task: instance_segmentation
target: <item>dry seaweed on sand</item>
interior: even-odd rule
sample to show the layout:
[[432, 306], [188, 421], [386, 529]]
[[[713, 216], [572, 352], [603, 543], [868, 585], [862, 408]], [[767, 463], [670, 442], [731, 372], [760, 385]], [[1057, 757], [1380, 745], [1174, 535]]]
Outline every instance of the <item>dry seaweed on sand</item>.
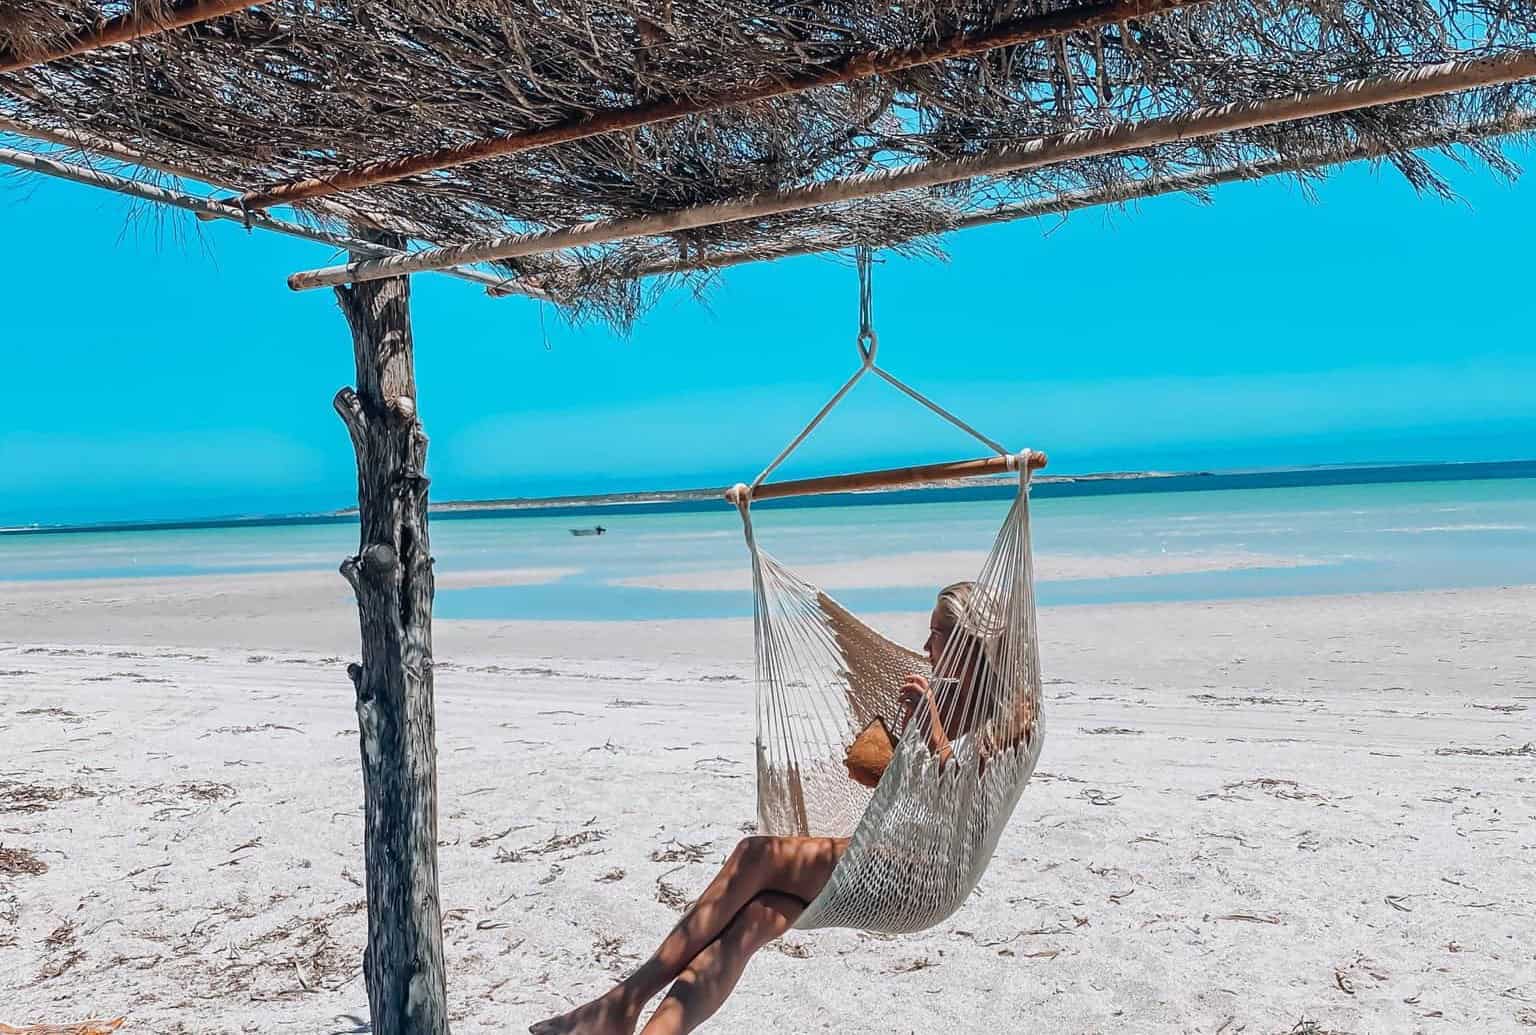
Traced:
[[223, 800], [232, 796], [236, 793], [235, 788], [227, 784], [208, 781], [182, 782], [171, 789], [176, 795], [203, 801], [216, 801]]
[[1253, 789], [1280, 799], [1303, 801], [1328, 801], [1327, 795], [1306, 790], [1296, 780], [1266, 777], [1258, 777], [1224, 784], [1222, 797], [1241, 798], [1232, 792], [1248, 789]]
[[519, 850], [518, 854], [524, 856], [537, 856], [566, 851], [606, 839], [608, 835], [606, 831], [593, 829], [586, 829], [567, 835], [553, 835], [542, 843], [525, 847]]
[[74, 944], [76, 930], [74, 924], [70, 921], [66, 920], [57, 927], [44, 939], [43, 944], [50, 949], [57, 949]]
[[217, 734], [228, 734], [235, 735], [271, 731], [303, 732], [296, 727], [288, 725], [270, 723], [264, 723], [255, 725], [240, 725], [220, 727], [208, 730], [200, 735], [200, 740]]
[[666, 877], [684, 868], [680, 865], [656, 877], [656, 900], [661, 903], [679, 912], [683, 912], [690, 906], [692, 901], [683, 890], [667, 881]]
[[41, 967], [37, 975], [37, 981], [50, 981], [62, 976], [85, 959], [86, 955], [83, 950], [76, 948], [71, 948], [63, 955], [47, 962]]
[[1438, 756], [1508, 757], [1536, 757], [1536, 742], [1529, 742], [1518, 747], [1486, 748], [1467, 746], [1454, 746], [1435, 749], [1434, 754]]
[[593, 943], [593, 958], [596, 963], [608, 970], [618, 972], [628, 969], [630, 965], [641, 958], [636, 954], [623, 951], [624, 939], [616, 935], [601, 936]]
[[200, 921], [177, 948], [177, 955], [198, 965], [186, 973], [186, 980], [202, 995], [221, 998], [244, 992], [254, 999], [275, 998], [319, 990], [334, 991], [357, 974], [356, 950], [346, 942], [344, 933], [353, 917], [367, 909], [365, 900], [337, 903], [324, 913], [290, 916], [262, 932], [233, 943], [228, 953], [209, 952], [207, 947], [227, 940], [227, 925], [263, 916], [263, 904], [243, 901], [223, 904]]
[[681, 862], [692, 863], [703, 862], [712, 846], [710, 842], [695, 843], [681, 842], [675, 839], [670, 839], [663, 846], [652, 851], [650, 858], [652, 862]]
[[0, 844], [0, 876], [24, 875], [33, 876], [47, 872], [48, 866], [31, 851], [23, 848], [10, 847]]
[[43, 811], [53, 805], [64, 801], [95, 796], [91, 790], [78, 784], [65, 787], [6, 780], [0, 782], [0, 813], [29, 813]]
[[1276, 1035], [1353, 1035], [1341, 1029], [1323, 1028], [1316, 1020], [1307, 1019], [1297, 1020], [1294, 1026], [1281, 1032], [1277, 1032]]

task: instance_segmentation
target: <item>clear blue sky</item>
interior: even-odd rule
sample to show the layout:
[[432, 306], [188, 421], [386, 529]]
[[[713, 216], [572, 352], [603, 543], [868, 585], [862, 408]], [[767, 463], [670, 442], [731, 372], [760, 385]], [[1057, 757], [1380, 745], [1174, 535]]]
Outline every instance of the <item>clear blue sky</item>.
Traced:
[[[1356, 166], [1328, 180], [1311, 202], [1291, 183], [1228, 185], [1210, 206], [1175, 196], [1121, 211], [983, 229], [948, 238], [949, 263], [889, 260], [877, 271], [876, 310], [884, 363], [1011, 445], [1048, 448], [1056, 471], [1213, 468], [1375, 461], [1529, 458], [1536, 455], [1536, 301], [1528, 250], [1536, 235], [1536, 175], [1511, 186], [1479, 168], [1454, 172], [1462, 202], [1417, 197], [1392, 170]], [[332, 258], [323, 247], [173, 215], [139, 215], [123, 198], [14, 175], [0, 179], [6, 404], [0, 423], [0, 524], [308, 511], [353, 503], [353, 456], [329, 399], [352, 376], [348, 332], [329, 292], [290, 293], [283, 277]], [[419, 390], [437, 500], [719, 484], [754, 473], [852, 368], [856, 305], [854, 274], [846, 264], [810, 257], [729, 271], [703, 306], [675, 291], [625, 339], [598, 327], [570, 328], [557, 313], [523, 299], [489, 300], [475, 286], [430, 275], [414, 280]], [[796, 473], [972, 455], [973, 447], [883, 386], [870, 384], [809, 445]]]

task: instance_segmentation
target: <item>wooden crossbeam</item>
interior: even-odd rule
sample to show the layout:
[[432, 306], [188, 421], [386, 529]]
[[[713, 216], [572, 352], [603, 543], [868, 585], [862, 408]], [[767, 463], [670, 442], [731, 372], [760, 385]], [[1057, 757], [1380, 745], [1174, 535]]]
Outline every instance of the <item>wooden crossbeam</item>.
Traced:
[[39, 65], [160, 34], [272, 2], [272, 0], [179, 0], [167, 7], [161, 15], [149, 13], [154, 8], [136, 3], [132, 11], [108, 20], [91, 30], [83, 30], [71, 35], [49, 49], [32, 54], [0, 53], [0, 74], [15, 72]]
[[208, 178], [194, 175], [183, 169], [160, 161], [119, 143], [76, 131], [60, 131], [16, 121], [0, 113], [0, 133], [7, 133], [49, 143], [162, 173], [181, 179], [201, 180], [215, 186], [223, 186]]
[[[1351, 147], [1305, 156], [1275, 158], [1181, 175], [1149, 178], [1101, 190], [1076, 191], [1038, 200], [1002, 206], [964, 216], [940, 229], [941, 233], [1062, 214], [1095, 207], [1133, 202], [1171, 194], [1189, 192], [1236, 182], [1252, 181], [1279, 175], [1308, 172], [1405, 151], [1447, 146], [1462, 142], [1536, 131], [1536, 112], [1522, 112], [1505, 118], [1444, 128], [1387, 143], [1359, 141]], [[672, 274], [729, 268], [746, 264], [841, 251], [854, 247], [852, 241], [842, 238], [823, 238], [786, 246], [770, 246], [731, 252], [705, 253], [688, 258], [658, 262], [638, 268], [632, 275], [635, 279]], [[927, 233], [917, 233], [886, 243], [897, 244], [923, 237]], [[497, 295], [505, 288], [487, 288], [488, 294]]]
[[[0, 132], [33, 139], [165, 174], [187, 182], [197, 182], [224, 189], [237, 189], [227, 181], [160, 160], [117, 142], [75, 130], [55, 130], [20, 122], [0, 114]], [[447, 270], [449, 276], [484, 285], [493, 298], [518, 295], [549, 300], [541, 286], [528, 280], [492, 274], [470, 269]], [[298, 236], [347, 249], [357, 248], [365, 254], [369, 249], [380, 255], [397, 254], [390, 249], [346, 235], [325, 233], [300, 226], [305, 233]], [[318, 201], [313, 207], [325, 215], [340, 222], [379, 226], [376, 217], [336, 202]], [[193, 208], [199, 220], [222, 220], [225, 214]], [[411, 234], [402, 229], [383, 226], [406, 236]], [[280, 233], [274, 226], [263, 226]]]
[[[118, 142], [77, 130], [57, 130], [18, 121], [0, 114], [0, 131], [57, 145], [95, 157], [103, 157], [145, 169], [164, 173], [188, 182], [196, 182], [226, 190], [241, 190], [239, 185], [200, 170], [192, 170], [158, 159]], [[419, 226], [402, 225], [398, 219], [380, 220], [377, 215], [338, 201], [316, 201], [311, 207], [320, 214], [343, 223], [365, 225], [404, 236], [420, 238], [424, 233]], [[523, 293], [510, 290], [510, 278], [503, 278], [503, 293]], [[196, 214], [200, 220], [211, 220], [223, 217], [200, 213]]]
[[[330, 232], [274, 218], [264, 213], [247, 213], [229, 203], [188, 194], [114, 175], [84, 166], [63, 162], [32, 152], [0, 146], [0, 164], [121, 194], [143, 200], [200, 214], [209, 218], [229, 221], [362, 254], [382, 257], [403, 254], [398, 250], [348, 235]], [[483, 285], [493, 294], [503, 295], [510, 291], [547, 300], [547, 295], [533, 286], [511, 284], [504, 278], [475, 270], [446, 270], [451, 275]]]
[[399, 180], [406, 177], [648, 125], [676, 120], [692, 115], [765, 100], [1056, 37], [1209, 2], [1205, 0], [1094, 0], [1088, 3], [1009, 21], [978, 32], [958, 33], [924, 46], [859, 53], [797, 76], [769, 80], [732, 95], [691, 99], [670, 98], [573, 119], [521, 133], [484, 138], [428, 152], [355, 166], [323, 176], [295, 180], [242, 196], [240, 202], [249, 208], [266, 208]]
[[1536, 77], [1536, 48], [1430, 65], [1377, 77], [1347, 81], [1319, 91], [1197, 109], [1190, 112], [1101, 128], [1061, 133], [957, 159], [838, 179], [647, 216], [597, 220], [568, 227], [419, 251], [409, 256], [360, 261], [292, 274], [287, 282], [293, 290], [305, 290], [438, 269], [445, 266], [522, 257], [763, 217], [902, 191], [1021, 171], [1063, 161], [1100, 156], [1185, 140], [1422, 98], [1478, 87]]

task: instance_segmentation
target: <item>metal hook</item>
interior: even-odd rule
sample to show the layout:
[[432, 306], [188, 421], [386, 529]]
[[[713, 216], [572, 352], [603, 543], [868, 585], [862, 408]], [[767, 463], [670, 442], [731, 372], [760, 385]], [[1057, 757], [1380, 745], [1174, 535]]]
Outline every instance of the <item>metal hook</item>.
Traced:
[[873, 325], [872, 300], [872, 249], [862, 245], [856, 248], [856, 263], [859, 280], [860, 302], [860, 327], [856, 342], [864, 369], [873, 367], [878, 347], [878, 341]]

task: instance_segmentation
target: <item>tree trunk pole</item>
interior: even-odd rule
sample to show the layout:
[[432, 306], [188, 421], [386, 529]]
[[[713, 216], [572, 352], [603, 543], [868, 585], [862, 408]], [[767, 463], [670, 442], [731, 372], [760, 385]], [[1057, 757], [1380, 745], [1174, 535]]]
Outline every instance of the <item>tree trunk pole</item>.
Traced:
[[[446, 1035], [448, 1031], [437, 865], [437, 802], [431, 618], [434, 584], [427, 523], [426, 438], [417, 415], [407, 276], [335, 288], [353, 335], [358, 384], [337, 393], [334, 405], [348, 428], [357, 457], [361, 534], [358, 554], [343, 561], [340, 571], [355, 591], [360, 616], [362, 661], [347, 668], [355, 688], [365, 800], [365, 853], [369, 940], [363, 961], [374, 1035]], [[378, 235], [380, 244], [403, 248], [405, 241]]]

